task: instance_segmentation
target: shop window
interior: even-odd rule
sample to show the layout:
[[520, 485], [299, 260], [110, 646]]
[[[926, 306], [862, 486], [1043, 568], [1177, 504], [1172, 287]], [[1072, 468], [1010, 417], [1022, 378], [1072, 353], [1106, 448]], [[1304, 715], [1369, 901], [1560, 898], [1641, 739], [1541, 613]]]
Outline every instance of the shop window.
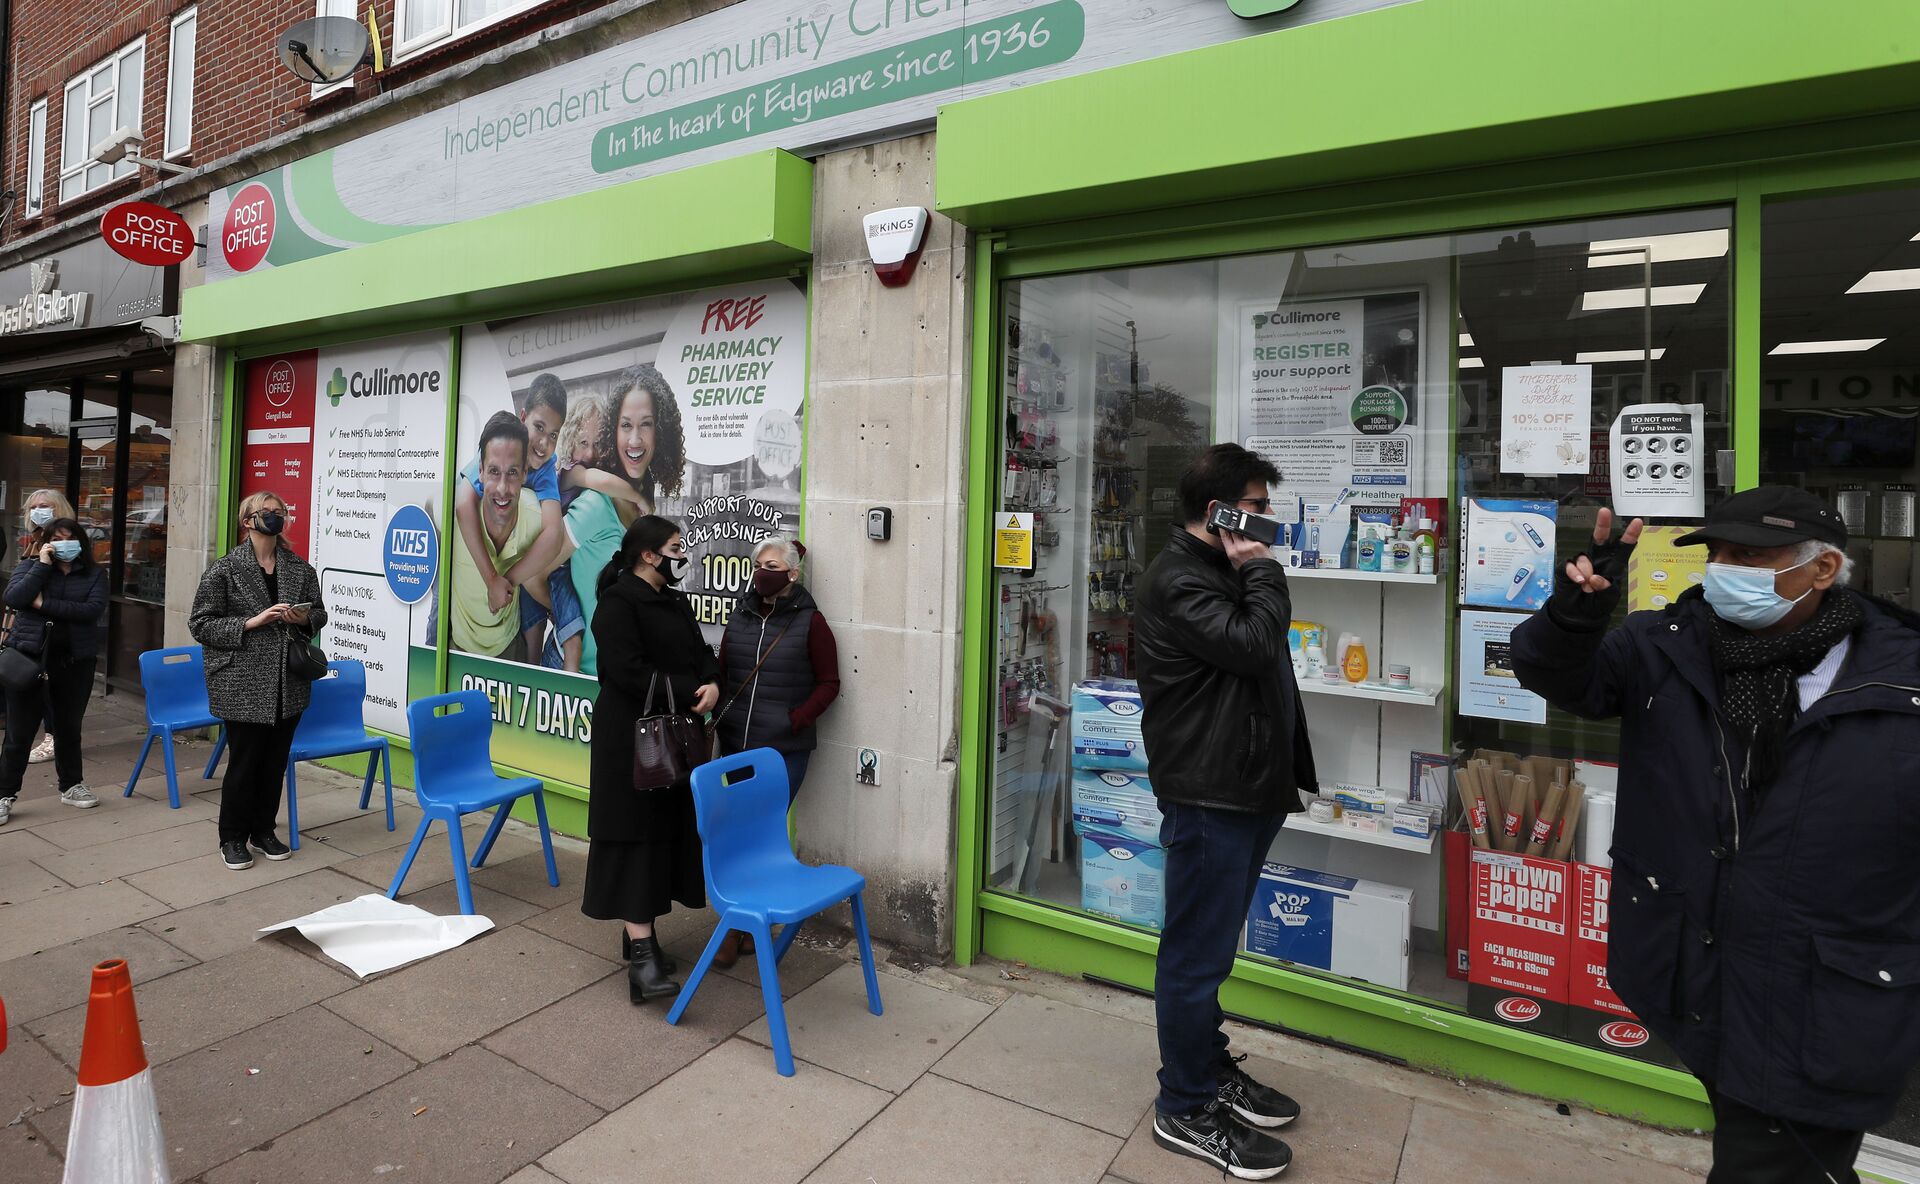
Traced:
[[[358, 19], [358, 0], [316, 0], [316, 17], [336, 16]], [[314, 84], [311, 89], [312, 96], [316, 98], [344, 88], [351, 89], [353, 84], [351, 76], [337, 82], [325, 84]]]
[[190, 149], [193, 115], [197, 25], [197, 8], [187, 10], [173, 18], [170, 29], [166, 101], [166, 118], [164, 154], [169, 158], [186, 152]]
[[1762, 301], [1761, 481], [1802, 486], [1831, 501], [1847, 523], [1853, 587], [1911, 608], [1920, 564], [1915, 547], [1916, 445], [1920, 440], [1920, 242], [1920, 189], [1908, 188], [1771, 203], [1763, 211]]
[[405, 55], [444, 40], [466, 35], [537, 6], [545, 0], [398, 0], [398, 53]]
[[[1618, 730], [1560, 715], [1523, 691], [1506, 671], [1506, 634], [1540, 604], [1558, 563], [1587, 546], [1598, 509], [1627, 494], [1657, 526], [1695, 521], [1733, 474], [1715, 461], [1728, 444], [1729, 212], [1710, 209], [1009, 281], [1002, 288], [1003, 425], [1000, 512], [996, 527], [1031, 528], [1032, 569], [997, 572], [997, 661], [992, 683], [993, 786], [982, 846], [990, 889], [1152, 930], [1161, 924], [1159, 822], [1132, 689], [1134, 596], [1147, 566], [1182, 522], [1175, 486], [1192, 458], [1212, 441], [1234, 440], [1265, 454], [1281, 469], [1274, 514], [1287, 521], [1296, 669], [1323, 791], [1321, 805], [1283, 828], [1243, 935], [1243, 953], [1465, 1007], [1466, 913], [1473, 871], [1453, 769], [1478, 756], [1535, 770], [1542, 809], [1554, 783], [1578, 780], [1595, 804], [1612, 792]], [[1569, 835], [1564, 856], [1606, 862], [1608, 809], [1596, 804]], [[1658, 607], [1688, 583], [1679, 566], [1628, 589], [1633, 607]]]
[[44, 210], [47, 116], [48, 109], [46, 101], [42, 100], [33, 104], [29, 116], [27, 183], [25, 201], [25, 217], [37, 217]]
[[117, 592], [134, 599], [157, 604], [164, 603], [171, 445], [172, 440], [170, 370], [136, 372], [126, 444], [127, 458], [126, 496], [123, 501], [122, 561]]
[[67, 201], [135, 172], [137, 167], [130, 159], [111, 165], [90, 162], [91, 153], [120, 130], [141, 130], [145, 38], [141, 38], [68, 83], [63, 96], [63, 134], [60, 200]]
[[5, 538], [12, 559], [22, 558], [21, 542], [28, 531], [25, 514], [26, 501], [36, 489], [49, 488], [64, 494], [68, 491], [68, 432], [72, 408], [72, 391], [62, 383], [4, 392], [5, 402], [11, 407], [17, 401], [19, 420], [9, 424], [0, 442], [5, 451], [0, 463], [0, 487], [5, 490], [0, 502], [0, 538]]

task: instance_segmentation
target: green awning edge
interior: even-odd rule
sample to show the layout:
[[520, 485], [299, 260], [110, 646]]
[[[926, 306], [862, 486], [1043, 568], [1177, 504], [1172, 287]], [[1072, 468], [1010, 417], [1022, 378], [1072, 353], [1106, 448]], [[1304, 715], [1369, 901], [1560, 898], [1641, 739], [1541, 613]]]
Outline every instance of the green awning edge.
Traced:
[[1861, 0], [1814, 9], [1797, 0], [1421, 0], [1406, 4], [949, 104], [937, 117], [938, 210], [979, 230], [1162, 208], [1436, 171], [1920, 108], [1920, 21], [1910, 0]]
[[189, 288], [182, 293], [182, 340], [229, 346], [431, 324], [452, 324], [497, 315], [689, 287], [804, 262], [811, 256], [812, 164], [783, 150], [765, 150], [432, 229], [253, 274]]

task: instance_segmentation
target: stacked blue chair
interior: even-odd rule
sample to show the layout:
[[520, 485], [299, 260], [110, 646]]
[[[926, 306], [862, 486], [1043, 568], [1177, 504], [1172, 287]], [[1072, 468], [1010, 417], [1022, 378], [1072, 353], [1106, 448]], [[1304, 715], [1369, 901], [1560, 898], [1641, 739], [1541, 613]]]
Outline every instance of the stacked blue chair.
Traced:
[[389, 740], [369, 732], [364, 725], [366, 669], [358, 660], [336, 660], [328, 662], [329, 674], [311, 684], [311, 701], [300, 719], [291, 746], [286, 781], [288, 823], [292, 850], [300, 847], [297, 798], [297, 766], [299, 762], [366, 752], [370, 754], [358, 808], [367, 809], [376, 769], [382, 770], [385, 788], [387, 830], [395, 830]]
[[[773, 950], [773, 956], [757, 958], [764, 1000], [778, 1073], [791, 1077], [795, 1072], [777, 969], [807, 919], [844, 900], [850, 903], [871, 1014], [883, 1014], [863, 900], [864, 877], [853, 869], [836, 865], [806, 866], [794, 856], [787, 830], [789, 799], [784, 761], [776, 751], [762, 747], [711, 761], [693, 770], [692, 789], [704, 857], [707, 901], [720, 916], [718, 925], [666, 1018], [677, 1025], [730, 929], [749, 933], [760, 951]], [[771, 937], [771, 926], [784, 925], [776, 946]]]
[[423, 698], [409, 703], [407, 711], [415, 772], [415, 791], [424, 815], [387, 894], [395, 899], [433, 821], [441, 820], [447, 829], [461, 913], [474, 914], [461, 820], [464, 815], [492, 808], [497, 811], [471, 862], [472, 868], [482, 867], [516, 800], [530, 795], [534, 802], [550, 885], [557, 887], [560, 881], [550, 836], [542, 783], [536, 778], [504, 778], [495, 773], [489, 756], [492, 725], [491, 705], [483, 692], [468, 690]]
[[162, 742], [170, 807], [177, 809], [181, 806], [173, 737], [178, 732], [210, 727], [221, 729], [202, 778], [211, 779], [228, 741], [223, 723], [211, 713], [206, 685], [203, 649], [197, 645], [146, 651], [138, 657], [149, 732], [122, 796], [131, 796], [156, 737]]

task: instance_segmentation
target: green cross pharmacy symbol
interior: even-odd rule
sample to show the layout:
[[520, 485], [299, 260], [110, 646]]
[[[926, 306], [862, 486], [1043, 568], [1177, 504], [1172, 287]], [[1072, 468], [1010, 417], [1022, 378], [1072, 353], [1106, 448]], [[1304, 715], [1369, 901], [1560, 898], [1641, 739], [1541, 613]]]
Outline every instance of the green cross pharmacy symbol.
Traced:
[[1272, 15], [1285, 11], [1297, 5], [1300, 0], [1227, 0], [1229, 8], [1235, 15], [1249, 19]]
[[348, 384], [342, 369], [337, 366], [327, 384], [327, 395], [332, 406], [337, 408], [340, 404], [347, 391]]

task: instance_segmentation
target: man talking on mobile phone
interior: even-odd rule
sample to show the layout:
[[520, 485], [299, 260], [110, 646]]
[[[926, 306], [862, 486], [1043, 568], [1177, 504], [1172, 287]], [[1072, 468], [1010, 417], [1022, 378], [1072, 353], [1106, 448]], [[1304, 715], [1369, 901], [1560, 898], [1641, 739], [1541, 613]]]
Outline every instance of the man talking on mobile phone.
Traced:
[[1707, 547], [1706, 579], [1663, 610], [1635, 613], [1608, 629], [1642, 521], [1634, 519], [1615, 542], [1611, 511], [1599, 509], [1590, 550], [1566, 564], [1548, 606], [1513, 632], [1515, 671], [1522, 685], [1583, 718], [1619, 717], [1621, 738], [1608, 975], [1614, 990], [1702, 1082], [1715, 1114], [1713, 1184], [1852, 1184], [1864, 1131], [1888, 1122], [1920, 1053], [1920, 812], [1920, 617], [1850, 590], [1845, 523], [1822, 499], [1794, 487], [1767, 486], [1729, 496], [1677, 544]]
[[1208, 529], [1216, 506], [1266, 516], [1279, 474], [1270, 462], [1235, 444], [1218, 444], [1200, 455], [1177, 487], [1184, 521], [1144, 575], [1134, 616], [1134, 644], [1151, 781], [1163, 815], [1166, 913], [1156, 968], [1155, 999], [1161, 1062], [1153, 1137], [1170, 1151], [1210, 1161], [1238, 1179], [1268, 1179], [1285, 1170], [1292, 1156], [1286, 1144], [1266, 1131], [1291, 1123], [1301, 1111], [1293, 1099], [1252, 1079], [1229, 1054], [1217, 992], [1233, 968], [1239, 937], [1269, 849], [1287, 814], [1302, 811], [1300, 790], [1318, 790], [1306, 725], [1286, 645], [1292, 610], [1285, 570], [1265, 544], [1240, 533]]

